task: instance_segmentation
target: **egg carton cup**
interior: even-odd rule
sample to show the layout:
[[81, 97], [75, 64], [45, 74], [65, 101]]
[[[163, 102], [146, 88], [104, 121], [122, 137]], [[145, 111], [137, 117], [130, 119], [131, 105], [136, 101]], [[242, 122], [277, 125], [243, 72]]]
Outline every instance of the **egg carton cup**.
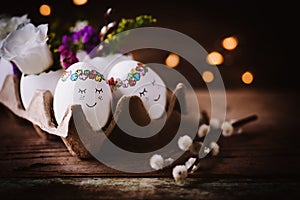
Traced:
[[[136, 146], [136, 141], [132, 140], [126, 141], [126, 136], [118, 126], [117, 122], [124, 117], [128, 117], [128, 111], [127, 107], [129, 106], [129, 112], [132, 119], [136, 124], [143, 126], [148, 124], [151, 120], [149, 115], [143, 104], [142, 100], [137, 96], [125, 96], [115, 101], [115, 110], [106, 126], [102, 129], [106, 137], [97, 138], [97, 132], [93, 130], [87, 121], [80, 105], [71, 105], [66, 111], [63, 120], [60, 125], [56, 125], [52, 106], [53, 100], [53, 96], [49, 90], [36, 90], [28, 108], [25, 110], [20, 99], [19, 86], [19, 77], [12, 75], [8, 75], [0, 92], [0, 102], [17, 116], [31, 122], [37, 133], [40, 137], [48, 139], [61, 138], [66, 147], [71, 154], [82, 159], [89, 159], [93, 157], [88, 149], [93, 148], [101, 149], [101, 145], [107, 138], [111, 137], [115, 144], [127, 145], [127, 147]], [[170, 138], [172, 133], [171, 129], [182, 120], [186, 122], [193, 121], [186, 108], [186, 98], [185, 85], [179, 82], [173, 91], [168, 90], [166, 112], [166, 120], [162, 130], [147, 142], [156, 144], [158, 140], [162, 142]], [[85, 142], [82, 141], [74, 122], [74, 117], [81, 122], [81, 128], [84, 128], [85, 134]], [[199, 124], [207, 123], [207, 119], [201, 117]]]

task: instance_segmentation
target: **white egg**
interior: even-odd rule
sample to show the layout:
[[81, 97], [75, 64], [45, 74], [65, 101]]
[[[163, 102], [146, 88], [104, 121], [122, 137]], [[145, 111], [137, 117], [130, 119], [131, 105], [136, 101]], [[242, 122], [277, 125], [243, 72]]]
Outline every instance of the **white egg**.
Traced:
[[73, 64], [65, 71], [60, 79], [57, 84], [55, 91], [53, 102], [54, 115], [58, 124], [62, 122], [64, 116], [69, 106], [79, 104], [82, 108], [87, 120], [91, 126], [95, 130], [100, 130], [108, 121], [111, 111], [111, 103], [112, 95], [111, 90], [109, 86], [106, 82], [104, 76], [94, 67], [90, 64], [85, 62], [78, 62]]
[[135, 95], [140, 97], [143, 102], [145, 107], [148, 111], [149, 114], [152, 119], [157, 119], [161, 117], [165, 111], [166, 104], [167, 92], [165, 84], [158, 74], [153, 70], [147, 66], [137, 61], [133, 60], [125, 60], [119, 62], [113, 66], [109, 72], [107, 77], [110, 84], [113, 90], [113, 94], [117, 99], [124, 95]]
[[60, 69], [55, 71], [44, 72], [38, 75], [34, 74], [26, 75], [22, 74], [20, 81], [20, 94], [22, 102], [23, 105], [25, 109], [29, 109], [28, 108], [32, 99], [34, 95], [37, 90], [46, 90], [50, 91], [53, 96], [56, 85], [64, 70]]

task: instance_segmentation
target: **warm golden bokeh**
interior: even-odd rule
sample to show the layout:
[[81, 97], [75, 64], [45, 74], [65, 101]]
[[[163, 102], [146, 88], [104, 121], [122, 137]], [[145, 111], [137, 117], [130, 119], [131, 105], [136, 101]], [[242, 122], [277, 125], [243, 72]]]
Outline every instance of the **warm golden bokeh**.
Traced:
[[88, 1], [89, 0], [73, 0], [73, 2], [74, 4], [79, 6], [82, 5], [86, 4]]
[[223, 38], [222, 44], [223, 48], [227, 50], [233, 50], [237, 47], [238, 43], [238, 39], [236, 37], [232, 36], [225, 38], [224, 40]]
[[167, 58], [166, 57], [165, 64], [169, 67], [173, 68], [177, 66], [178, 66], [178, 65], [180, 61], [180, 57], [177, 55], [173, 53], [170, 53]]
[[241, 76], [242, 81], [246, 84], [251, 84], [253, 82], [254, 78], [253, 74], [251, 72], [247, 71], [248, 72], [243, 73], [242, 78]]
[[219, 65], [223, 63], [224, 62], [224, 58], [222, 54], [216, 51], [212, 51], [214, 52], [209, 53], [206, 58], [206, 62], [211, 65]]
[[49, 16], [51, 13], [51, 7], [49, 5], [45, 4], [44, 4], [40, 6], [39, 11], [41, 15], [45, 16]]
[[207, 83], [209, 83], [213, 81], [214, 79], [214, 74], [210, 71], [204, 71], [202, 75], [203, 80]]

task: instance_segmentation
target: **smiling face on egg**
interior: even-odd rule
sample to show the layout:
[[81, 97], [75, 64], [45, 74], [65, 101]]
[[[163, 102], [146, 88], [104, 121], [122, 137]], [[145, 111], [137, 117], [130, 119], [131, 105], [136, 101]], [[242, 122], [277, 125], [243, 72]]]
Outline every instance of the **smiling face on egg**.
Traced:
[[[82, 109], [91, 109], [97, 107], [95, 106], [99, 106], [104, 99], [103, 95], [105, 95], [104, 92], [106, 89], [101, 83], [96, 84], [92, 84], [88, 82], [90, 81], [87, 81], [80, 84], [76, 84], [74, 92], [73, 100], [74, 104], [82, 104], [80, 105], [84, 108]], [[91, 87], [91, 85], [94, 85], [94, 87]], [[105, 93], [108, 93], [107, 90]]]
[[111, 108], [111, 100], [112, 96], [111, 91], [109, 86], [106, 82], [104, 76], [100, 73], [91, 65], [87, 63], [82, 62], [78, 62], [70, 66], [63, 74], [61, 78], [56, 87], [54, 96], [53, 105], [55, 117], [59, 125], [60, 124], [67, 109], [71, 105], [80, 105], [85, 115], [87, 120], [90, 124], [94, 130], [100, 130], [107, 122], [110, 114]]
[[165, 111], [166, 101], [166, 87], [163, 81], [158, 74], [151, 69], [145, 65], [137, 61], [131, 60], [125, 60], [127, 61], [122, 61], [113, 66], [113, 67], [108, 74], [109, 82], [113, 90], [113, 94], [120, 98], [123, 95], [135, 95], [140, 97], [143, 102], [145, 107], [148, 111], [149, 114], [152, 119], [156, 119], [161, 117]]
[[153, 79], [153, 82], [142, 85], [132, 92], [133, 95], [139, 96], [142, 100], [146, 109], [147, 109], [149, 114], [152, 119], [156, 119], [162, 116], [163, 113], [165, 108], [166, 100], [165, 90], [166, 90], [165, 86], [158, 83], [157, 84], [155, 79]]
[[85, 81], [79, 82], [75, 85], [73, 97], [73, 104], [80, 104], [86, 116], [92, 127], [98, 127], [95, 129], [99, 129], [104, 126], [107, 121], [108, 116], [110, 111], [110, 104], [109, 104], [111, 97], [111, 92], [108, 86], [104, 81], [98, 82], [91, 80], [87, 80]]

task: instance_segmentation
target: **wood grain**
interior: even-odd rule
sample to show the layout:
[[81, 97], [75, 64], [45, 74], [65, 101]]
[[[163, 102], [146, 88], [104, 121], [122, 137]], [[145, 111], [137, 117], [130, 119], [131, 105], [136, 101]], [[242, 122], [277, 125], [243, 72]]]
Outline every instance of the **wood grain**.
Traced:
[[[10, 199], [24, 197], [52, 199], [56, 197], [78, 199], [86, 198], [91, 199], [174, 199], [266, 199], [295, 198], [299, 197], [297, 190], [300, 182], [300, 147], [299, 143], [300, 135], [297, 128], [300, 118], [300, 114], [297, 104], [300, 100], [300, 96], [295, 92], [248, 90], [227, 90], [227, 100], [228, 104], [227, 119], [237, 119], [254, 113], [258, 115], [258, 120], [243, 127], [243, 133], [227, 138], [221, 137], [219, 142], [221, 153], [215, 157], [207, 157], [202, 160], [200, 169], [194, 174], [190, 175], [185, 185], [177, 185], [172, 178], [170, 169], [142, 174], [131, 174], [118, 171], [110, 168], [93, 159], [83, 160], [71, 155], [59, 137], [50, 139], [40, 138], [31, 123], [16, 116], [0, 104], [0, 186], [0, 193], [4, 195]], [[210, 104], [208, 91], [197, 91], [200, 108], [209, 108]]]

